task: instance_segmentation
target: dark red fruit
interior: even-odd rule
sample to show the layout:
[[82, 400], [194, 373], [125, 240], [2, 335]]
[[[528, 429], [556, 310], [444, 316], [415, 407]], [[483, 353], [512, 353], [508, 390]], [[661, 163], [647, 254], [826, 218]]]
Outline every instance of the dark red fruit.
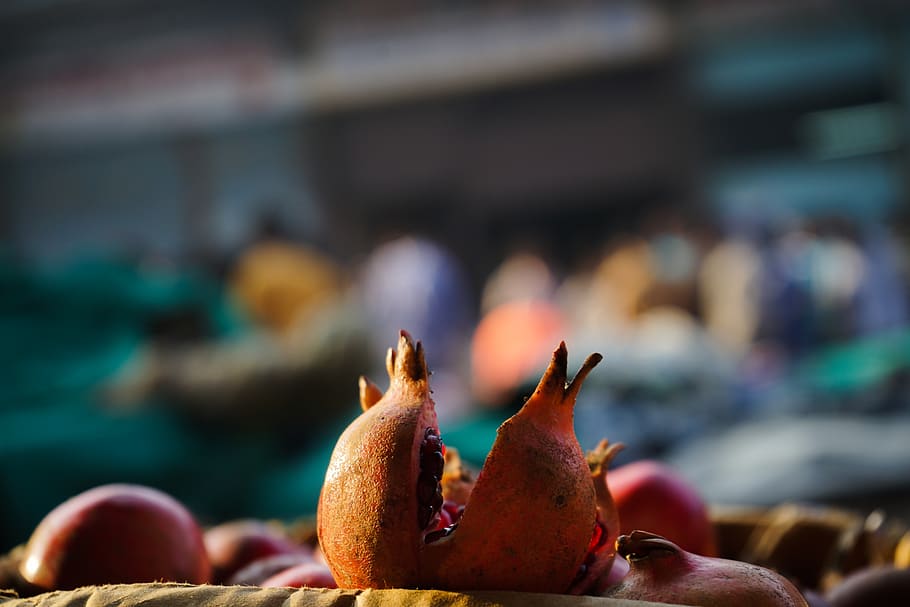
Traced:
[[608, 482], [610, 491], [618, 511], [622, 534], [627, 534], [635, 530], [645, 530], [667, 538], [684, 550], [705, 556], [717, 556], [715, 533], [706, 504], [696, 489], [671, 467], [653, 460], [641, 460], [617, 467], [610, 472]]
[[27, 545], [20, 567], [21, 575], [29, 582], [46, 589], [71, 589], [85, 585], [168, 581], [200, 584], [210, 582], [211, 571], [204, 545], [202, 531], [191, 513], [171, 496], [152, 488], [134, 485], [115, 484], [97, 487], [69, 499], [48, 513], [34, 531]]
[[832, 607], [851, 607], [880, 605], [887, 606], [910, 605], [910, 569], [903, 569], [890, 566], [871, 566], [852, 573], [845, 578], [824, 596]]
[[687, 552], [663, 537], [643, 531], [634, 531], [629, 535], [620, 536], [616, 542], [617, 552], [629, 562], [630, 570], [619, 583], [607, 589], [603, 596], [615, 598], [707, 607], [808, 607], [807, 602], [794, 585], [782, 576], [768, 569], [744, 562], [702, 556]]
[[291, 553], [277, 554], [261, 558], [250, 563], [238, 571], [225, 582], [230, 585], [259, 586], [274, 575], [301, 564], [310, 563], [322, 563], [313, 556], [306, 553]]
[[263, 582], [260, 586], [267, 587], [289, 587], [300, 588], [304, 587], [317, 588], [338, 588], [329, 568], [325, 564], [310, 562], [297, 565], [276, 574]]
[[217, 585], [226, 582], [239, 570], [252, 562], [265, 557], [280, 554], [304, 552], [310, 554], [312, 550], [294, 543], [279, 530], [259, 520], [246, 519], [226, 522], [208, 529], [204, 535], [205, 545], [213, 571], [213, 580]]

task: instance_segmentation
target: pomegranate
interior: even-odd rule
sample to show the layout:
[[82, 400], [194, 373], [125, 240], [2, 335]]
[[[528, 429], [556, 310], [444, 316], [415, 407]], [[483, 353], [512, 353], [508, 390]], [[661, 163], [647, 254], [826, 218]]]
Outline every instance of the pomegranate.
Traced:
[[709, 607], [732, 605], [744, 607], [808, 607], [806, 601], [794, 585], [782, 576], [768, 569], [744, 562], [703, 556], [687, 552], [663, 537], [650, 533], [636, 530], [629, 535], [621, 535], [616, 542], [617, 552], [629, 562], [630, 570], [620, 583], [606, 590], [602, 596], [617, 598]]
[[268, 579], [281, 572], [301, 564], [312, 563], [323, 564], [312, 555], [305, 552], [297, 552], [293, 553], [281, 553], [263, 557], [253, 561], [240, 569], [225, 581], [229, 585], [260, 586]]
[[695, 488], [671, 467], [653, 460], [640, 460], [620, 466], [611, 471], [609, 477], [609, 488], [619, 514], [622, 533], [627, 534], [635, 530], [647, 530], [668, 539], [687, 551], [706, 556], [717, 556], [715, 531], [709, 516], [707, 506]]
[[299, 588], [303, 587], [320, 588], [337, 588], [337, 585], [328, 567], [322, 563], [315, 562], [302, 563], [280, 572], [263, 581], [260, 585], [264, 587], [290, 587]]
[[604, 438], [594, 450], [588, 452], [586, 458], [595, 489], [597, 509], [594, 533], [589, 544], [586, 556], [569, 591], [573, 594], [597, 594], [605, 589], [611, 581], [609, 575], [614, 564], [615, 550], [615, 542], [620, 532], [620, 524], [619, 517], [606, 481], [606, 477], [610, 462], [623, 447], [621, 443], [611, 444]]
[[444, 448], [428, 383], [428, 374], [422, 345], [402, 330], [397, 349], [390, 349], [386, 361], [391, 384], [385, 394], [365, 378], [360, 381], [363, 412], [341, 435], [330, 459], [317, 510], [317, 529], [322, 550], [337, 583], [344, 588], [428, 587], [453, 590], [501, 589], [560, 593], [568, 589], [584, 559], [596, 525], [595, 487], [573, 428], [574, 401], [584, 379], [602, 357], [590, 355], [572, 382], [567, 382], [567, 350], [561, 342], [535, 391], [519, 412], [503, 423], [456, 524], [437, 530], [444, 501], [441, 484], [445, 463]]
[[876, 605], [910, 605], [910, 569], [903, 569], [892, 566], [874, 565], [855, 571], [848, 575], [844, 579], [825, 594], [826, 599], [832, 607], [858, 607]]
[[58, 506], [45, 516], [31, 535], [20, 565], [20, 573], [29, 582], [46, 589], [68, 589], [95, 584], [151, 582], [161, 580], [201, 584], [209, 582], [211, 569], [204, 546], [202, 531], [191, 513], [174, 498], [153, 488], [137, 485], [114, 484], [96, 487], [71, 498]]
[[223, 523], [206, 530], [204, 534], [204, 543], [212, 568], [213, 583], [220, 584], [226, 582], [239, 570], [254, 561], [264, 557], [279, 554], [303, 552], [310, 554], [311, 550], [307, 547], [297, 545], [276, 528], [262, 521], [251, 519], [243, 519]]

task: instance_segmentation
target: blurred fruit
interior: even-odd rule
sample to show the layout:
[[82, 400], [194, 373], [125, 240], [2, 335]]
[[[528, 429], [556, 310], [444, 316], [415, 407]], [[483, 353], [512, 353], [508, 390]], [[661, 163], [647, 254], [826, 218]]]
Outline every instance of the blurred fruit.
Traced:
[[496, 307], [484, 316], [477, 325], [471, 341], [471, 358], [473, 390], [477, 398], [483, 403], [499, 407], [514, 398], [514, 392], [526, 385], [546, 362], [546, 354], [551, 344], [559, 340], [559, 336], [565, 334], [567, 323], [562, 312], [556, 305], [542, 300], [526, 300], [506, 303]]
[[895, 606], [910, 605], [910, 569], [903, 569], [887, 566], [872, 566], [855, 572], [847, 576], [837, 585], [824, 596], [832, 607], [842, 607]]
[[318, 588], [337, 588], [337, 585], [328, 567], [320, 563], [314, 562], [308, 562], [299, 564], [276, 574], [259, 584], [264, 587], [290, 587], [299, 588], [303, 587]]
[[203, 534], [192, 514], [174, 498], [156, 489], [137, 485], [113, 484], [94, 488], [67, 500], [48, 513], [34, 531], [27, 545], [20, 567], [21, 574], [27, 581], [46, 589], [67, 589], [96, 584], [152, 582], [161, 580], [202, 584], [210, 581], [211, 569], [203, 542]]
[[595, 354], [587, 359], [573, 381], [567, 382], [567, 350], [561, 343], [534, 393], [515, 416], [503, 423], [457, 524], [437, 531], [439, 512], [444, 503], [441, 484], [444, 466], [443, 445], [428, 384], [428, 372], [422, 346], [402, 330], [397, 350], [390, 350], [386, 361], [391, 385], [385, 393], [365, 379], [361, 383], [361, 401], [365, 412], [344, 431], [333, 452], [318, 505], [318, 528], [320, 544], [333, 575], [342, 588], [431, 587], [441, 589], [495, 589], [558, 592], [567, 590], [584, 558], [595, 526], [596, 504], [592, 477], [573, 431], [574, 401], [585, 377], [601, 358]]
[[310, 554], [310, 549], [293, 543], [278, 530], [262, 521], [249, 519], [226, 522], [206, 530], [204, 536], [205, 547], [212, 567], [213, 583], [220, 584], [226, 582], [238, 571], [250, 563], [259, 559], [277, 554], [304, 552]]
[[319, 562], [314, 556], [303, 552], [277, 554], [261, 558], [251, 562], [239, 570], [225, 582], [229, 585], [259, 586], [276, 574], [301, 564]]
[[695, 488], [684, 479], [672, 468], [654, 460], [642, 460], [623, 465], [610, 471], [608, 482], [610, 492], [617, 507], [622, 533], [628, 534], [635, 530], [645, 530], [669, 539], [684, 550], [705, 556], [717, 556], [715, 532], [705, 503]]
[[630, 571], [620, 582], [602, 594], [607, 597], [709, 607], [731, 606], [752, 607], [807, 607], [807, 602], [792, 583], [773, 571], [744, 562], [702, 556], [687, 552], [663, 537], [643, 531], [634, 531], [629, 535], [622, 535], [617, 541], [617, 552], [630, 563]]

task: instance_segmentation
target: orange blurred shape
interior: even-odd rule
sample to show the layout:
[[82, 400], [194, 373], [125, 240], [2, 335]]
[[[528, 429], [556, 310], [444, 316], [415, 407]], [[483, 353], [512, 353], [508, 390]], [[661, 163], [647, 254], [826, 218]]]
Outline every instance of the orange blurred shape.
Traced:
[[475, 395], [482, 403], [495, 406], [504, 404], [522, 384], [540, 375], [553, 351], [565, 337], [567, 324], [563, 314], [557, 306], [545, 300], [510, 301], [495, 307], [481, 319], [472, 338], [471, 351], [473, 387]]
[[279, 333], [290, 331], [295, 326], [307, 320], [309, 315], [339, 296], [343, 281], [341, 272], [330, 259], [301, 245], [277, 242], [265, 242], [254, 246], [247, 250], [239, 261], [230, 278], [231, 291], [248, 312], [261, 324]]

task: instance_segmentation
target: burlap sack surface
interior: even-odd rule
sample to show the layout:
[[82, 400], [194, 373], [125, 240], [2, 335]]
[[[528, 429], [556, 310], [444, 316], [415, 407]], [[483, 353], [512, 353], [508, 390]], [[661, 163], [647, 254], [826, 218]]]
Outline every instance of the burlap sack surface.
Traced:
[[268, 588], [241, 586], [222, 586], [161, 583], [157, 584], [129, 584], [86, 587], [70, 591], [51, 592], [28, 598], [21, 598], [0, 592], [0, 607], [345, 607], [659, 607], [665, 604], [604, 598], [510, 592], [483, 592], [459, 593], [430, 590], [347, 590]]

